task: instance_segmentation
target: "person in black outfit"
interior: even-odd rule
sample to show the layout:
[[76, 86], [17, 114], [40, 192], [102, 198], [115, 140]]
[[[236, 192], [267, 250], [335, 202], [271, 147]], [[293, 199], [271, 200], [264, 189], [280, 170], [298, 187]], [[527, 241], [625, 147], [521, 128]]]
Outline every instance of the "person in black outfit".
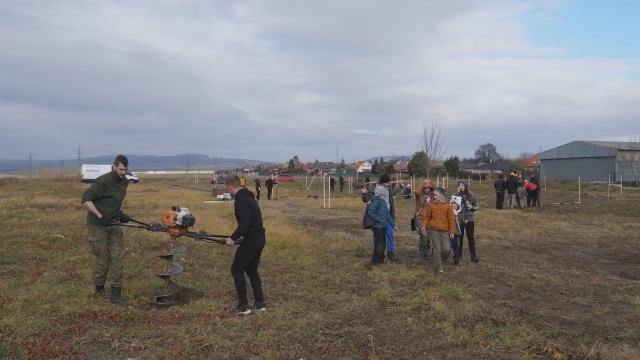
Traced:
[[278, 184], [273, 179], [269, 178], [265, 181], [265, 186], [267, 187], [268, 193], [268, 200], [271, 200], [273, 186]]
[[255, 181], [256, 196], [256, 200], [260, 200], [261, 183], [259, 178], [256, 178]]
[[225, 184], [231, 194], [235, 197], [234, 208], [235, 215], [238, 225], [232, 235], [226, 239], [226, 244], [230, 246], [235, 245], [237, 240], [241, 237], [243, 238], [236, 251], [231, 270], [237, 293], [239, 304], [232, 312], [236, 315], [244, 315], [252, 313], [248, 303], [245, 275], [246, 273], [250, 281], [254, 296], [255, 304], [254, 308], [258, 311], [265, 311], [266, 307], [263, 296], [261, 281], [258, 270], [261, 254], [264, 248], [266, 240], [262, 219], [261, 211], [255, 198], [254, 194], [240, 184], [240, 178], [236, 175], [231, 175], [225, 179]]
[[494, 184], [494, 187], [496, 191], [496, 209], [503, 209], [504, 199], [505, 198], [506, 182], [504, 179], [504, 175], [501, 174]]
[[509, 196], [507, 204], [507, 209], [512, 209], [515, 207], [516, 203], [517, 190], [519, 186], [519, 181], [515, 174], [511, 172], [509, 179], [506, 180], [506, 186], [507, 192]]
[[343, 194], [343, 188], [345, 184], [345, 180], [342, 174], [339, 178], [340, 190], [340, 194]]
[[331, 176], [330, 181], [330, 192], [334, 192], [335, 185], [336, 183], [336, 181], [333, 176], [332, 178]]
[[531, 195], [533, 202], [533, 206], [540, 206], [540, 194], [541, 190], [539, 180], [535, 175], [534, 173], [530, 173], [530, 179], [529, 181], [537, 186], [536, 188]]

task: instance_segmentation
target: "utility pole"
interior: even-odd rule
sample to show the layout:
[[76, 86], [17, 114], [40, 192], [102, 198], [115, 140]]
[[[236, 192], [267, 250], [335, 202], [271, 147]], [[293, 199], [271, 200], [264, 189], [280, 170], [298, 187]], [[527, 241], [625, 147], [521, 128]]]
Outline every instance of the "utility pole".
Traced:
[[61, 162], [61, 170], [65, 169], [64, 168], [64, 159], [62, 159]]
[[78, 152], [78, 169], [81, 169], [82, 165], [81, 154], [81, 149], [79, 145]]
[[29, 158], [28, 157], [29, 161], [29, 177], [31, 177], [32, 173], [32, 155], [30, 151]]
[[336, 164], [340, 163], [339, 162], [339, 147], [337, 147], [336, 152]]

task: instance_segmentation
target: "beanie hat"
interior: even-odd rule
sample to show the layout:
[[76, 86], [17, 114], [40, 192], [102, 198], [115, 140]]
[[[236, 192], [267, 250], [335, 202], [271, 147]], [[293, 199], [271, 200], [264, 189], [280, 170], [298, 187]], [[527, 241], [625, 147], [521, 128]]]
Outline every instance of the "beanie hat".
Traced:
[[460, 196], [452, 195], [450, 203], [455, 203], [458, 205], [458, 209], [456, 210], [454, 210], [454, 214], [457, 215], [459, 214], [462, 209], [461, 207], [462, 205], [462, 197]]
[[381, 184], [388, 183], [390, 182], [390, 178], [388, 174], [383, 174], [380, 178], [379, 183]]
[[445, 195], [445, 190], [443, 188], [439, 187], [434, 190], [434, 194], [444, 199]]

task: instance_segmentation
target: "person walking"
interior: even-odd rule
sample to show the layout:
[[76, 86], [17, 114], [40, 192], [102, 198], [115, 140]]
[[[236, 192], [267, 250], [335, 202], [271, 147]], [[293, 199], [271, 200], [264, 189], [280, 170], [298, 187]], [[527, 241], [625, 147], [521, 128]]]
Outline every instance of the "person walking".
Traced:
[[261, 183], [259, 178], [256, 178], [255, 181], [256, 199], [257, 200], [259, 201], [260, 199]]
[[[387, 241], [387, 229], [390, 225], [393, 231], [399, 231], [390, 212], [386, 200], [387, 194], [388, 192], [384, 185], [377, 184], [374, 190], [374, 194], [371, 198], [371, 205], [369, 206], [368, 213], [369, 217], [374, 221], [374, 225], [372, 229], [374, 241], [374, 248], [371, 261], [371, 265], [374, 266], [384, 263], [384, 257], [385, 244]], [[392, 252], [388, 252], [389, 259], [393, 261], [391, 258]]]
[[[388, 174], [382, 174], [378, 183], [371, 186], [367, 185], [361, 190], [362, 194], [362, 201], [366, 203], [370, 201], [374, 195], [375, 187], [380, 186], [385, 188], [387, 192], [387, 195], [384, 199], [393, 220], [395, 221], [395, 215], [394, 196], [401, 192], [404, 186], [404, 182], [400, 180], [400, 186], [393, 190], [388, 189], [392, 183]], [[390, 261], [399, 261], [394, 252], [394, 240], [393, 227], [388, 225], [386, 232], [387, 256]], [[375, 237], [374, 239], [374, 245], [375, 243]]]
[[450, 250], [450, 240], [454, 239], [456, 228], [455, 217], [453, 207], [446, 202], [445, 197], [445, 192], [443, 188], [438, 188], [433, 191], [434, 198], [433, 202], [428, 208], [425, 216], [422, 222], [421, 230], [426, 232], [429, 227], [430, 236], [432, 240], [434, 249], [434, 256], [436, 267], [436, 273], [444, 273], [442, 265], [446, 257], [448, 257]]
[[474, 233], [475, 227], [474, 214], [479, 208], [476, 195], [471, 191], [470, 193], [467, 179], [460, 179], [458, 183], [458, 188], [454, 195], [462, 197], [462, 211], [464, 215], [464, 222], [462, 226], [460, 238], [460, 250], [462, 255], [464, 236], [466, 232], [471, 257], [471, 261], [475, 263], [479, 262], [479, 259], [476, 254]]
[[332, 175], [330, 178], [330, 192], [334, 192], [334, 190], [336, 182], [335, 178]]
[[108, 276], [111, 292], [110, 301], [119, 306], [125, 307], [129, 305], [122, 297], [124, 258], [124, 245], [123, 234], [120, 226], [115, 226], [118, 222], [127, 223], [130, 219], [123, 211], [122, 204], [126, 195], [128, 182], [125, 176], [128, 169], [128, 159], [123, 155], [118, 155], [114, 160], [112, 171], [97, 178], [82, 195], [82, 204], [88, 210], [87, 219], [88, 240], [92, 253], [96, 259], [92, 275], [95, 294], [102, 296], [105, 294], [105, 285]]
[[505, 183], [508, 196], [507, 207], [507, 209], [513, 209], [516, 203], [516, 200], [517, 190], [519, 186], [518, 183], [518, 179], [513, 172], [510, 175], [509, 179], [507, 179]]
[[414, 214], [415, 221], [419, 235], [419, 254], [424, 261], [428, 260], [431, 253], [431, 247], [430, 234], [428, 230], [423, 231], [420, 226], [429, 206], [433, 201], [434, 197], [433, 192], [435, 188], [435, 184], [429, 180], [424, 179], [418, 186], [415, 191], [415, 200], [416, 198]]
[[343, 194], [343, 189], [345, 184], [345, 180], [342, 174], [339, 178], [340, 192], [340, 194]]
[[496, 192], [496, 209], [503, 209], [505, 195], [506, 187], [506, 182], [504, 179], [504, 175], [500, 174], [498, 180], [494, 183], [494, 187]]
[[226, 245], [233, 246], [242, 237], [235, 254], [231, 268], [231, 272], [236, 289], [239, 305], [231, 311], [235, 315], [246, 315], [251, 313], [247, 295], [245, 273], [249, 279], [255, 300], [254, 309], [261, 312], [266, 310], [262, 289], [261, 279], [258, 272], [258, 267], [263, 249], [266, 243], [265, 229], [263, 225], [261, 211], [252, 191], [242, 187], [240, 180], [237, 175], [231, 175], [225, 179], [225, 184], [231, 194], [235, 197], [234, 210], [237, 226], [231, 236], [226, 239]]
[[268, 195], [267, 193], [268, 199], [269, 200], [271, 200], [272, 192], [274, 185], [275, 185], [279, 184], [271, 178], [268, 178], [265, 182], [265, 186], [267, 187]]

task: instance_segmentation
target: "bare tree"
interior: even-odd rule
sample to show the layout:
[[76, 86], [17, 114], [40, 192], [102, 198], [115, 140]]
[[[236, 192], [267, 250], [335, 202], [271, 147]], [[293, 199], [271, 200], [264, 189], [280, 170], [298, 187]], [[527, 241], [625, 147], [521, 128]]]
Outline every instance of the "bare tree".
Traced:
[[191, 157], [191, 159], [187, 153], [186, 158], [182, 162], [182, 168], [188, 175], [189, 170], [193, 169], [198, 163], [199, 159], [196, 157]]
[[433, 123], [423, 126], [423, 132], [420, 140], [421, 150], [427, 155], [425, 160], [422, 160], [422, 166], [425, 170], [426, 177], [428, 178], [431, 174], [431, 170], [436, 162], [441, 161], [448, 147], [444, 145], [444, 138], [441, 133], [441, 129], [439, 129], [437, 124]]
[[640, 182], [640, 134], [635, 136], [631, 136], [628, 143], [624, 143], [626, 148], [618, 150], [617, 161], [624, 172], [625, 171], [629, 172], [633, 178], [633, 183], [636, 187]]
[[531, 152], [525, 151], [524, 151], [520, 153], [518, 157], [519, 160], [524, 160], [531, 159], [532, 157], [536, 155], [536, 154]]

